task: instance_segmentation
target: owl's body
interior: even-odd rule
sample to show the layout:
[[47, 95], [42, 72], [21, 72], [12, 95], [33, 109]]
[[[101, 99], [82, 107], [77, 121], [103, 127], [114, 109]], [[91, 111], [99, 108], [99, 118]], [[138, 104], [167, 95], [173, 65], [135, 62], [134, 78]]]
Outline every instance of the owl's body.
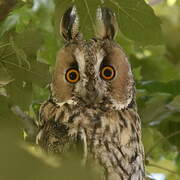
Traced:
[[[63, 28], [62, 33], [65, 38], [68, 42], [63, 49], [60, 50], [57, 56], [56, 66], [51, 87], [52, 94], [49, 100], [42, 105], [40, 112], [40, 131], [38, 135], [37, 140], [41, 147], [48, 152], [61, 153], [69, 151], [80, 141], [83, 146], [83, 155], [86, 160], [91, 156], [105, 169], [107, 180], [144, 180], [144, 170], [143, 161], [144, 155], [141, 140], [141, 123], [136, 108], [134, 93], [135, 93], [134, 82], [130, 66], [127, 58], [120, 46], [113, 42], [114, 31], [112, 28], [108, 29], [109, 23], [111, 26], [112, 19], [109, 19], [104, 26], [104, 31], [100, 33], [103, 38], [95, 38], [88, 41], [83, 40], [74, 29], [73, 23], [77, 20], [72, 7], [64, 16], [62, 23]], [[102, 12], [102, 20], [105, 15], [109, 17], [110, 13], [106, 8]], [[71, 25], [66, 22], [68, 18], [72, 18]], [[66, 27], [71, 27], [72, 32]]]

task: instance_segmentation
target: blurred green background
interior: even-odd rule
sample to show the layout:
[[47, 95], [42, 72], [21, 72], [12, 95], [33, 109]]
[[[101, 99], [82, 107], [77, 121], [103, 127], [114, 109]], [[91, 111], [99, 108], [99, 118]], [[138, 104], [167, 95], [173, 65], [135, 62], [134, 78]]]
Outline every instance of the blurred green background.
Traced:
[[63, 46], [63, 41], [59, 34], [59, 22], [61, 17], [65, 10], [73, 4], [77, 6], [81, 24], [80, 29], [86, 39], [93, 37], [93, 32], [95, 13], [98, 6], [105, 6], [111, 8], [116, 14], [120, 30], [115, 40], [123, 47], [127, 54], [132, 65], [134, 75], [136, 80], [138, 109], [142, 120], [143, 132], [143, 139], [146, 155], [146, 170], [149, 178], [159, 180], [180, 180], [180, 0], [151, 0], [144, 2], [144, 0], [52, 0], [0, 0], [0, 180], [50, 180], [55, 180], [59, 179], [63, 180], [98, 179], [96, 175], [88, 168], [82, 167], [78, 162], [78, 158], [74, 155], [71, 162], [58, 160], [53, 157], [47, 157], [32, 145], [24, 142], [23, 125], [22, 120], [12, 112], [11, 108], [16, 105], [34, 119], [38, 119], [38, 110], [41, 103], [48, 98], [49, 94], [48, 85], [50, 81], [58, 49]]

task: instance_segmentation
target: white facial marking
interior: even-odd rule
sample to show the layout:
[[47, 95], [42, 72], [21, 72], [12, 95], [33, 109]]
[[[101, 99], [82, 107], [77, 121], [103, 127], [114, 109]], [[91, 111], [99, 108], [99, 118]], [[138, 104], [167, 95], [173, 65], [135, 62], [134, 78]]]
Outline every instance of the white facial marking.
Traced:
[[78, 103], [71, 99], [68, 100], [60, 103], [56, 103], [56, 106], [57, 104], [60, 108], [61, 107], [66, 103], [70, 105], [76, 105]]
[[96, 55], [97, 61], [96, 62], [95, 69], [98, 74], [99, 74], [99, 69], [105, 54], [104, 50], [102, 49], [99, 51], [98, 52]]
[[85, 62], [84, 55], [83, 51], [79, 51], [81, 50], [77, 48], [74, 53], [76, 59], [78, 64], [79, 70], [81, 73], [82, 71], [84, 75], [85, 69]]

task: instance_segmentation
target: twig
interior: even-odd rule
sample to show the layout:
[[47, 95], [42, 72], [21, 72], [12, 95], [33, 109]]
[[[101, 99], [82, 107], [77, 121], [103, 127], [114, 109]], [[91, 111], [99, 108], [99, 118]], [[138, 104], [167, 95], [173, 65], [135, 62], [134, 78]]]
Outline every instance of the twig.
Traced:
[[2, 57], [1, 58], [0, 60], [2, 61], [3, 60], [10, 56], [14, 55], [16, 53], [12, 52], [14, 53], [10, 53]]
[[167, 168], [165, 168], [161, 166], [151, 163], [147, 165], [150, 166], [156, 167], [163, 170], [167, 171], [178, 176], [180, 176], [180, 174], [175, 171], [171, 170]]
[[157, 145], [171, 137], [176, 136], [174, 135], [180, 134], [180, 130], [178, 131], [177, 131], [165, 137], [160, 138], [147, 152], [146, 154], [147, 158], [151, 152], [152, 152]]
[[16, 114], [19, 118], [20, 117], [21, 120], [26, 130], [27, 134], [28, 140], [31, 141], [35, 142], [35, 138], [37, 134], [38, 130], [37, 124], [35, 123], [34, 119], [33, 119], [29, 116], [23, 112], [19, 106], [13, 106], [11, 109], [15, 115]]
[[1, 0], [0, 5], [0, 10], [1, 8], [0, 15], [0, 21], [3, 21], [8, 15], [10, 11], [11, 11], [18, 1], [16, 0]]
[[0, 48], [3, 48], [10, 45], [10, 43], [5, 43], [7, 44], [0, 44]]

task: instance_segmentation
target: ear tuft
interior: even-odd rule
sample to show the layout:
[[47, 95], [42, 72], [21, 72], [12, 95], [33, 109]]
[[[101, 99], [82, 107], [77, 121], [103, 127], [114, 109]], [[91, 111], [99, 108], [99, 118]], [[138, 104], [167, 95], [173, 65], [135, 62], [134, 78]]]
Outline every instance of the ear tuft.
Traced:
[[78, 37], [79, 31], [78, 32], [79, 28], [79, 18], [77, 14], [77, 10], [75, 6], [73, 6], [66, 10], [66, 11], [62, 17], [60, 24], [60, 33], [65, 40], [69, 41], [73, 39], [76, 39], [77, 35]]
[[96, 25], [97, 23], [96, 29], [97, 35], [95, 35], [99, 38], [106, 39], [114, 39], [115, 36], [117, 32], [118, 28], [118, 27], [115, 14], [109, 9], [107, 8], [102, 7], [104, 8], [98, 8], [97, 11], [96, 18], [97, 20]]

